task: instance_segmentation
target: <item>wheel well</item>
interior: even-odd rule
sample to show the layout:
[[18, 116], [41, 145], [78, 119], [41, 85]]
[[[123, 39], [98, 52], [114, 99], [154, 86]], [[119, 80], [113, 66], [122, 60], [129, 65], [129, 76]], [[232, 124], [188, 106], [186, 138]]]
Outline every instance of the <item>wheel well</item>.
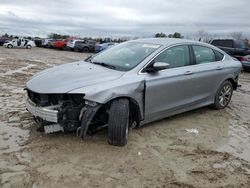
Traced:
[[[129, 101], [130, 114], [132, 115], [130, 115], [131, 125], [134, 121], [136, 122], [136, 126], [138, 126], [140, 122], [141, 118], [140, 108], [138, 103], [133, 98], [127, 97], [117, 97], [119, 98], [115, 98], [111, 100], [105, 104], [103, 106], [101, 109], [106, 108], [104, 109], [109, 109], [110, 105], [112, 102], [113, 101], [119, 99], [128, 99]], [[104, 112], [100, 110], [96, 113]]]
[[85, 49], [89, 50], [91, 49], [87, 46], [85, 46], [81, 49], [83, 50], [87, 50]]
[[[233, 89], [236, 90], [237, 88], [237, 84], [238, 86], [237, 81], [234, 80], [234, 79], [230, 78], [228, 79], [226, 80], [229, 81], [230, 81], [233, 86]], [[238, 80], [238, 76], [236, 79], [237, 80]]]

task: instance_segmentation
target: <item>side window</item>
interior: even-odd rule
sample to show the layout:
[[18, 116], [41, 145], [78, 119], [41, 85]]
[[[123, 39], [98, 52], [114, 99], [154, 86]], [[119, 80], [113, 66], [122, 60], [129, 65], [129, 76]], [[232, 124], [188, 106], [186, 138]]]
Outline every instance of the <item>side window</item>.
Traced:
[[235, 44], [236, 44], [236, 48], [243, 49], [247, 48], [246, 47], [245, 43], [242, 41], [236, 41]]
[[234, 43], [233, 40], [222, 40], [222, 45], [220, 46], [228, 47], [229, 48], [233, 48], [234, 47]]
[[216, 59], [217, 61], [221, 61], [224, 57], [224, 53], [223, 55], [222, 53], [215, 50], [214, 49], [215, 56], [216, 54]]
[[211, 44], [215, 46], [220, 46], [221, 44], [222, 43], [218, 40], [213, 40]]
[[215, 46], [226, 47], [231, 48], [235, 47], [234, 46], [233, 40], [213, 40], [211, 44]]
[[170, 68], [182, 67], [185, 66], [190, 65], [190, 58], [189, 49], [188, 45], [181, 45], [179, 46], [173, 47], [169, 49], [166, 50], [156, 57], [154, 61], [157, 62], [164, 62], [169, 64], [170, 66]]
[[215, 54], [212, 49], [211, 49], [207, 47], [195, 45], [193, 45], [193, 49], [197, 65], [198, 64], [208, 63], [211, 62], [215, 62], [216, 60]]

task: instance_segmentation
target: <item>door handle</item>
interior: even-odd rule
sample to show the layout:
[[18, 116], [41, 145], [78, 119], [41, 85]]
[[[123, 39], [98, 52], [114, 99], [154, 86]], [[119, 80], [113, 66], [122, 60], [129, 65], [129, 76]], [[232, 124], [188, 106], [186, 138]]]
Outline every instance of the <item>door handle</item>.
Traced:
[[190, 75], [194, 73], [191, 71], [187, 71], [183, 74], [186, 75]]
[[222, 70], [224, 68], [221, 66], [219, 66], [215, 69], [218, 70]]

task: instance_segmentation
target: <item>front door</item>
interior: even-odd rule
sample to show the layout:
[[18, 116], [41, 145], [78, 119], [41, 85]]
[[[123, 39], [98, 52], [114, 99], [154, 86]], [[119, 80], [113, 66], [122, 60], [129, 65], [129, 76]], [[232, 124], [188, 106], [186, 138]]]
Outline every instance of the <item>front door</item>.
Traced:
[[171, 47], [163, 52], [154, 59], [154, 62], [164, 62], [169, 64], [170, 66], [168, 69], [156, 72], [157, 73], [145, 73], [146, 84], [145, 101], [145, 119], [156, 120], [173, 113], [178, 110], [188, 108], [192, 104], [195, 93], [192, 89], [192, 84], [196, 76], [192, 72], [191, 60], [190, 53], [190, 47], [187, 45], [181, 45], [179, 46]]

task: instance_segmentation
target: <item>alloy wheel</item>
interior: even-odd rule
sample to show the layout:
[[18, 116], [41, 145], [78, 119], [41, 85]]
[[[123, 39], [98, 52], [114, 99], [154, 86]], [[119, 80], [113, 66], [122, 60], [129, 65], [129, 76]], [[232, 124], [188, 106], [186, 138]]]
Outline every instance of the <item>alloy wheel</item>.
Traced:
[[229, 86], [231, 85], [225, 85], [222, 89], [219, 96], [219, 104], [223, 107], [225, 107], [230, 101], [232, 95], [232, 91], [233, 91], [232, 87]]

